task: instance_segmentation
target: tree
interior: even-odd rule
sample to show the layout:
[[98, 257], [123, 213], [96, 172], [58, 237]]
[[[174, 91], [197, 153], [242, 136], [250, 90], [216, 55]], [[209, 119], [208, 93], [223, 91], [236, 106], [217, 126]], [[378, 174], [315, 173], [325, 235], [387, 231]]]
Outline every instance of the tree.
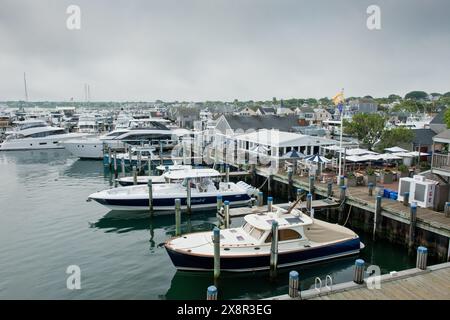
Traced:
[[399, 104], [394, 106], [393, 109], [394, 112], [400, 112], [398, 111], [405, 112], [415, 113], [418, 112], [423, 112], [425, 109], [425, 105], [422, 103], [418, 101], [410, 100], [406, 100], [404, 101], [403, 101]]
[[401, 96], [394, 94], [392, 94], [388, 96], [388, 99], [392, 102], [403, 99], [401, 97]]
[[426, 92], [422, 91], [411, 91], [405, 95], [405, 99], [418, 100], [424, 100], [428, 98], [428, 94]]
[[378, 152], [382, 153], [386, 147], [387, 148], [397, 146], [408, 148], [412, 142], [414, 138], [414, 133], [411, 129], [402, 127], [396, 127], [398, 128], [389, 129], [385, 129], [380, 139], [379, 143], [376, 144], [376, 148]]
[[448, 129], [450, 129], [450, 108], [447, 108], [447, 109], [444, 115], [444, 120], [446, 124]]
[[364, 114], [360, 113], [353, 116], [352, 122], [344, 121], [344, 131], [349, 134], [356, 137], [360, 141], [367, 146], [368, 150], [372, 150], [374, 144], [379, 141], [385, 129], [385, 125], [386, 119], [382, 116], [378, 114]]
[[443, 97], [447, 97], [450, 98], [450, 92], [447, 92], [443, 94]]

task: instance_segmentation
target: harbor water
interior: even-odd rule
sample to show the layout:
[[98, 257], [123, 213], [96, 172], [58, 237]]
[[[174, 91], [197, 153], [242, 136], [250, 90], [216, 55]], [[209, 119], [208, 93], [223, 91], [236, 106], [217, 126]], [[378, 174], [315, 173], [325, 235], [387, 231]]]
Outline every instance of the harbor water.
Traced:
[[[213, 273], [189, 272], [176, 272], [162, 244], [175, 234], [175, 215], [149, 217], [148, 213], [122, 213], [110, 212], [104, 207], [92, 202], [86, 202], [88, 195], [97, 191], [113, 187], [113, 177], [104, 169], [102, 161], [77, 160], [64, 150], [0, 152], [0, 299], [205, 299], [206, 288], [213, 283]], [[248, 299], [263, 298], [288, 293], [288, 272], [295, 269], [299, 272], [302, 289], [314, 288], [314, 278], [319, 277], [324, 281], [329, 274], [335, 283], [351, 281], [354, 261], [357, 256], [327, 262], [279, 270], [277, 278], [271, 281], [267, 272], [243, 273], [222, 273], [218, 284], [220, 299]], [[415, 267], [415, 256], [408, 256], [404, 247], [393, 245], [386, 241], [378, 240], [372, 243], [370, 234], [359, 233], [366, 247], [359, 256], [369, 264], [378, 265], [383, 273]], [[216, 222], [215, 212], [193, 213], [190, 219], [183, 214], [182, 233], [211, 230]], [[73, 265], [79, 266], [81, 273], [81, 290], [68, 290], [66, 283], [68, 277], [67, 268]]]

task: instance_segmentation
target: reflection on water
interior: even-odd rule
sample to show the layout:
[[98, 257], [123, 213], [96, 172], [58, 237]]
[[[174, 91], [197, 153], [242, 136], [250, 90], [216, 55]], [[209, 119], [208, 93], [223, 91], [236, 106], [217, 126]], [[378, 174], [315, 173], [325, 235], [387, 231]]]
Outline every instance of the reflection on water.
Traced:
[[57, 165], [64, 164], [70, 154], [69, 152], [64, 149], [49, 149], [47, 150], [40, 150], [6, 151], [0, 151], [0, 158], [3, 161], [9, 162], [21, 165], [26, 164], [36, 164]]
[[[1, 191], [0, 238], [0, 298], [77, 298], [94, 299], [103, 298], [204, 299], [207, 286], [213, 284], [212, 272], [180, 272], [175, 269], [161, 244], [175, 235], [175, 218], [173, 212], [167, 215], [150, 217], [148, 212], [132, 213], [108, 210], [93, 202], [86, 202], [87, 196], [93, 192], [111, 187], [114, 178], [104, 167], [102, 161], [76, 159], [63, 150], [53, 150], [10, 152], [0, 152]], [[299, 271], [302, 290], [313, 287], [315, 276], [325, 280], [326, 275], [332, 275], [334, 283], [351, 281], [355, 256], [328, 262], [279, 270], [277, 278], [271, 281], [267, 272], [243, 273], [223, 273], [218, 283], [220, 297], [226, 299], [262, 298], [287, 292], [289, 270]], [[405, 249], [380, 240], [373, 242], [370, 235], [358, 232], [366, 246], [359, 256], [369, 264], [379, 264], [383, 273], [408, 268], [414, 265], [414, 257], [408, 256]], [[214, 210], [189, 215], [182, 213], [182, 233], [205, 231], [211, 231], [217, 222]], [[68, 291], [65, 286], [67, 266], [72, 264], [80, 265], [85, 278], [84, 289], [77, 292]], [[243, 218], [232, 219], [232, 226], [241, 225]]]

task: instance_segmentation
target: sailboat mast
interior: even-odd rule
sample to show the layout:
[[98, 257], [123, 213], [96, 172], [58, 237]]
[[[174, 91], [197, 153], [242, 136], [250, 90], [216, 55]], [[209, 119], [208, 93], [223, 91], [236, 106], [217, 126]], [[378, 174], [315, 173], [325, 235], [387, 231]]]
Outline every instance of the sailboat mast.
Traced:
[[28, 98], [27, 85], [26, 78], [26, 74], [24, 71], [24, 83], [25, 97], [25, 101], [28, 102]]

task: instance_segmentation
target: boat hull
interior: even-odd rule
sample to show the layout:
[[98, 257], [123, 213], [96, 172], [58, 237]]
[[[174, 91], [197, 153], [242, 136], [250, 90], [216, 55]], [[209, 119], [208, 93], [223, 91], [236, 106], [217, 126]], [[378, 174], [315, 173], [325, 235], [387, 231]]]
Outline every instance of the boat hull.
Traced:
[[[125, 199], [115, 199], [93, 198], [91, 199], [107, 207], [112, 210], [119, 211], [149, 211], [149, 198]], [[210, 196], [192, 197], [191, 202], [191, 209], [203, 209], [216, 208], [217, 204], [217, 195], [212, 195]], [[175, 206], [175, 198], [153, 198], [153, 211], [167, 211], [167, 213], [173, 213]], [[223, 201], [229, 200], [231, 207], [248, 205], [251, 197], [246, 194], [236, 194], [232, 195], [222, 195]], [[187, 197], [181, 197], [181, 210], [187, 210]]]
[[0, 151], [8, 151], [31, 150], [58, 149], [64, 148], [63, 142], [68, 139], [73, 139], [74, 137], [83, 136], [83, 134], [70, 133], [66, 134], [56, 135], [51, 135], [46, 137], [28, 138], [16, 139], [9, 141], [6, 140], [0, 144]]
[[[361, 245], [359, 237], [335, 243], [316, 247], [306, 248], [300, 250], [287, 252], [279, 252], [278, 257], [278, 267], [281, 268], [296, 265], [312, 263], [322, 261], [358, 254], [360, 250]], [[221, 256], [220, 261], [220, 266], [222, 271], [237, 272], [246, 272], [270, 269], [270, 254], [264, 254], [256, 255], [251, 253], [251, 255], [233, 256]], [[175, 267], [180, 270], [195, 271], [213, 271], [214, 259], [213, 255], [195, 255], [173, 250], [166, 245], [166, 249]]]

